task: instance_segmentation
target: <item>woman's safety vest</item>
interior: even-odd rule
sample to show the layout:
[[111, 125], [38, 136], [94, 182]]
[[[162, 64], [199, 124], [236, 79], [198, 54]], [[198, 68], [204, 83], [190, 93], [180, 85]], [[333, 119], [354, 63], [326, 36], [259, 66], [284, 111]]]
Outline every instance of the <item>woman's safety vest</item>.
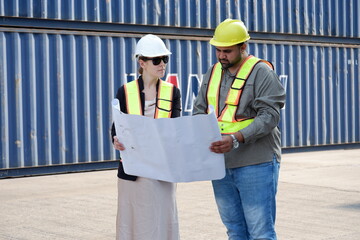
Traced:
[[223, 71], [220, 61], [214, 65], [207, 89], [207, 99], [208, 105], [212, 105], [218, 120], [219, 129], [222, 134], [229, 134], [234, 133], [246, 127], [251, 124], [254, 120], [254, 118], [242, 118], [238, 119], [236, 116], [237, 109], [238, 109], [242, 91], [248, 78], [254, 67], [260, 61], [264, 62], [269, 65], [270, 69], [274, 69], [271, 63], [267, 61], [260, 59], [250, 55], [245, 60], [240, 67], [229, 91], [225, 103], [225, 107], [219, 112], [219, 94]]
[[[174, 85], [170, 83], [159, 80], [159, 84], [156, 103], [154, 118], [171, 118], [172, 109], [173, 91]], [[127, 114], [143, 115], [143, 112], [141, 102], [138, 80], [133, 81], [128, 83], [124, 85], [127, 106]]]

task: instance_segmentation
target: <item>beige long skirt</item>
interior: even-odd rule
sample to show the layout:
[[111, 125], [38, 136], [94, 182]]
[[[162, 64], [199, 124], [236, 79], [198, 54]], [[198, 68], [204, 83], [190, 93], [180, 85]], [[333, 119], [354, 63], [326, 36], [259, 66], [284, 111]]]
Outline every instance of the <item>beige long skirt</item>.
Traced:
[[179, 236], [178, 219], [176, 201], [176, 185], [172, 183], [145, 178], [138, 177], [136, 181], [131, 181], [120, 179], [118, 179], [118, 207], [116, 229], [116, 240], [178, 240]]

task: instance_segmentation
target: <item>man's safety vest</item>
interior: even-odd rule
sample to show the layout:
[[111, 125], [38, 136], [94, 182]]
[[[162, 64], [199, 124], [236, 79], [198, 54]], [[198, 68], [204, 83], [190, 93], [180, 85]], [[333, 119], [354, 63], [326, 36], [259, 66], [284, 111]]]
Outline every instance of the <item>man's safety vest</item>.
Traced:
[[[237, 109], [238, 109], [242, 91], [248, 78], [256, 64], [261, 61], [269, 65], [270, 69], [274, 69], [271, 63], [267, 61], [260, 59], [250, 55], [245, 60], [240, 67], [229, 91], [225, 103], [225, 107], [219, 112], [219, 94], [223, 71], [220, 61], [214, 65], [207, 89], [207, 99], [208, 105], [213, 105], [215, 113], [218, 119], [218, 123], [220, 130], [221, 134], [229, 134], [234, 133], [248, 126], [254, 121], [254, 117], [250, 118], [242, 118], [238, 119], [236, 116]], [[209, 113], [209, 107], [208, 110]]]
[[[170, 118], [172, 111], [173, 89], [174, 85], [170, 83], [159, 80], [159, 85], [157, 95], [154, 118]], [[124, 85], [126, 99], [127, 109], [127, 114], [143, 115], [143, 112], [141, 102], [139, 86], [138, 79], [128, 83]]]

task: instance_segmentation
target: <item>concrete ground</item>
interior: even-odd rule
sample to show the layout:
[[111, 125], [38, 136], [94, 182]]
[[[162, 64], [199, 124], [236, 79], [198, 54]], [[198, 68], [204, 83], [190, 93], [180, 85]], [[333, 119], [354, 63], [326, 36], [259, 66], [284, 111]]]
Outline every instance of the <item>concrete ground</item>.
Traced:
[[[7, 179], [0, 180], [0, 239], [32, 240], [49, 239], [103, 240], [115, 238], [116, 197], [117, 197], [116, 170]], [[326, 240], [337, 239], [356, 240], [360, 239], [360, 149], [283, 154], [278, 191], [278, 207], [276, 228], [279, 240]], [[209, 182], [179, 183], [177, 193], [181, 240], [227, 240], [225, 230], [219, 218]]]

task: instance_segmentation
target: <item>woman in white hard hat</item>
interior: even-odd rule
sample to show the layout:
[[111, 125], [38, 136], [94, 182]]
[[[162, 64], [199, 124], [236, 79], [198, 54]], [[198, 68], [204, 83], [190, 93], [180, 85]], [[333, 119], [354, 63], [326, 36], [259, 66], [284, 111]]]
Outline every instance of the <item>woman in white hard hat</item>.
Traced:
[[[172, 183], [151, 179], [129, 175], [125, 173], [121, 162], [120, 161], [118, 172], [118, 208], [116, 230], [116, 239], [127, 240], [160, 240], [164, 239], [169, 240], [179, 240], [179, 235], [177, 210], [175, 194], [176, 186]], [[119, 99], [121, 111], [125, 113], [142, 115], [153, 118], [179, 117], [181, 113], [181, 101], [180, 92], [178, 88], [171, 84], [160, 80], [165, 74], [165, 69], [171, 53], [166, 47], [163, 41], [157, 36], [149, 34], [141, 38], [136, 45], [135, 56], [140, 67], [139, 70], [140, 75], [138, 79], [128, 83], [119, 88], [116, 97]], [[113, 125], [112, 133], [114, 148], [121, 151], [127, 148], [118, 139]]]

